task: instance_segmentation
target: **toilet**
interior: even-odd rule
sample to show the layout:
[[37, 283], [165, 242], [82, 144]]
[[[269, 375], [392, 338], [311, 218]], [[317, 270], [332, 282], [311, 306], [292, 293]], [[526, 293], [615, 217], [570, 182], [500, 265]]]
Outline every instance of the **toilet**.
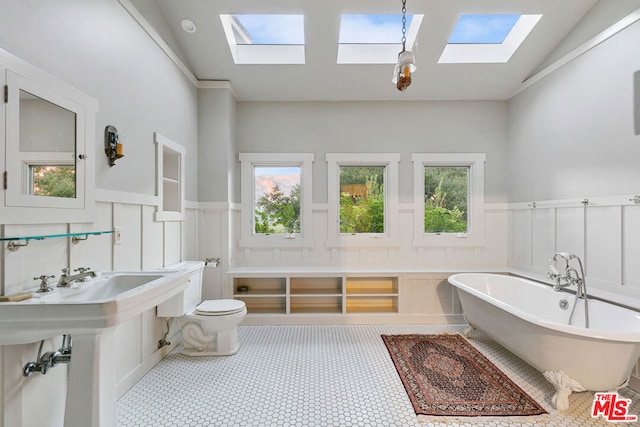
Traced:
[[182, 292], [157, 306], [157, 317], [177, 317], [184, 345], [182, 353], [189, 356], [224, 356], [236, 354], [240, 346], [237, 335], [237, 327], [247, 313], [245, 303], [239, 300], [229, 299], [202, 300], [202, 280], [204, 263], [199, 261], [186, 261], [165, 268], [170, 270], [185, 269], [189, 271], [189, 282], [187, 288]]

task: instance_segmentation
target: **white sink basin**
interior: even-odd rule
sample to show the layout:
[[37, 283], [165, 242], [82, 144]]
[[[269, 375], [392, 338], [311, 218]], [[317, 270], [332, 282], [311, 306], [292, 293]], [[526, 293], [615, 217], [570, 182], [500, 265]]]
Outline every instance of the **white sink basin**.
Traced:
[[70, 288], [55, 288], [53, 292], [36, 294], [31, 299], [18, 302], [0, 303], [0, 345], [9, 345], [29, 343], [64, 334], [85, 333], [92, 333], [112, 327], [161, 303], [186, 288], [188, 282], [189, 274], [187, 270], [159, 270], [135, 272], [105, 272], [85, 282], [74, 282]]
[[53, 292], [38, 294], [32, 299], [16, 302], [0, 303], [0, 345], [26, 344], [65, 334], [72, 334], [72, 350], [67, 379], [67, 397], [64, 426], [69, 427], [116, 427], [116, 372], [114, 330], [117, 325], [158, 305], [184, 290], [192, 273], [187, 264], [168, 270], [159, 270], [136, 272], [114, 272], [102, 273], [86, 282], [74, 282], [70, 288], [55, 288]]

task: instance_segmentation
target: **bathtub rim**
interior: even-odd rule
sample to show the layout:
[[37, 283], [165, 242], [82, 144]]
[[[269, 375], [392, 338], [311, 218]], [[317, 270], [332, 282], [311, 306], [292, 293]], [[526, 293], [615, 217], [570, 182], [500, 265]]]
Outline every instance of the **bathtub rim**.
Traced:
[[[479, 272], [466, 272], [449, 275], [447, 281], [459, 291], [463, 291], [499, 308], [524, 320], [542, 327], [561, 332], [593, 339], [619, 342], [640, 343], [640, 331], [636, 333], [620, 332], [598, 329], [591, 329], [570, 325], [561, 324], [540, 319], [528, 312], [520, 309], [515, 308], [496, 298], [490, 296], [464, 283], [461, 279], [468, 276], [496, 277], [502, 279], [507, 278], [518, 281], [524, 282], [531, 286], [539, 287], [543, 287], [547, 290], [551, 290], [549, 284], [518, 276], [509, 274], [502, 274]], [[598, 298], [589, 297], [590, 301], [596, 301], [600, 303], [613, 306], [617, 309], [633, 313], [638, 317], [640, 324], [640, 313], [636, 311]], [[573, 298], [573, 293], [566, 293]]]

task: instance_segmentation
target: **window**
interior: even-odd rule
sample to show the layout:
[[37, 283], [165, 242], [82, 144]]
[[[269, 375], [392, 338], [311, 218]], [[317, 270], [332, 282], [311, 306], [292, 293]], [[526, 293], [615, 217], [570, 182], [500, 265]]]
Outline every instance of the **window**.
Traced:
[[340, 194], [339, 209], [340, 215], [339, 222], [340, 233], [384, 233], [384, 216], [385, 199], [384, 184], [385, 166], [370, 167], [366, 166], [340, 166]]
[[300, 176], [301, 170], [300, 166], [254, 166], [253, 180], [254, 188], [253, 210], [254, 214], [253, 227], [254, 234], [289, 234], [300, 233]]
[[484, 238], [484, 168], [485, 154], [452, 153], [442, 154], [415, 154], [411, 157], [414, 164], [414, 178], [415, 230], [414, 246], [483, 244]]
[[35, 195], [51, 197], [61, 197], [76, 198], [75, 181], [75, 165], [29, 165], [29, 193]]
[[400, 155], [396, 153], [378, 154], [338, 154], [328, 153], [326, 157], [328, 164], [329, 209], [328, 214], [328, 246], [371, 246], [382, 245], [387, 246], [397, 244], [397, 207], [398, 189], [397, 178]]
[[242, 205], [241, 245], [246, 247], [257, 246], [283, 247], [287, 246], [302, 247], [311, 246], [311, 168], [314, 154], [284, 154], [240, 153]]
[[424, 233], [466, 233], [468, 229], [468, 188], [469, 166], [424, 166]]

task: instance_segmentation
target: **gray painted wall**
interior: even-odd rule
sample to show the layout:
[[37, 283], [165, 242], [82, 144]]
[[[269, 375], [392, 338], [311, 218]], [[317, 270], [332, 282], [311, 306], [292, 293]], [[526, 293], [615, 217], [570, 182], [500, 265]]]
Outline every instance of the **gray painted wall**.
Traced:
[[[401, 153], [400, 174], [399, 180], [400, 202], [409, 203], [413, 202], [413, 166], [410, 159], [413, 152], [487, 152], [486, 173], [486, 202], [506, 202], [506, 183], [507, 103], [502, 101], [476, 101], [468, 102], [238, 102], [237, 152], [310, 152], [316, 154], [313, 169], [313, 203], [327, 203], [327, 166], [324, 154], [328, 152]], [[239, 180], [235, 192], [239, 201]]]
[[199, 133], [198, 152], [198, 179], [199, 183], [198, 192], [198, 201], [203, 202], [233, 202], [230, 189], [233, 185], [234, 168], [237, 162], [234, 146], [235, 139], [234, 135], [236, 126], [235, 115], [236, 102], [230, 90], [226, 89], [199, 89], [198, 102], [198, 129]]
[[[155, 195], [155, 147], [153, 141], [153, 132], [157, 131], [187, 148], [186, 171], [186, 198], [195, 201], [197, 192], [197, 91], [193, 86], [120, 5], [115, 0], [93, 0], [89, 2], [74, 0], [23, 0], [19, 1], [3, 1], [0, 16], [0, 47], [83, 91], [99, 101], [99, 111], [96, 121], [96, 188]], [[110, 124], [116, 126], [124, 140], [124, 156], [113, 169], [108, 166], [104, 152], [104, 127]]]
[[640, 21], [636, 23], [511, 99], [509, 103], [509, 201], [514, 202], [587, 197], [637, 193], [640, 189], [640, 138], [634, 131], [633, 76], [640, 68], [638, 45], [640, 38]]

